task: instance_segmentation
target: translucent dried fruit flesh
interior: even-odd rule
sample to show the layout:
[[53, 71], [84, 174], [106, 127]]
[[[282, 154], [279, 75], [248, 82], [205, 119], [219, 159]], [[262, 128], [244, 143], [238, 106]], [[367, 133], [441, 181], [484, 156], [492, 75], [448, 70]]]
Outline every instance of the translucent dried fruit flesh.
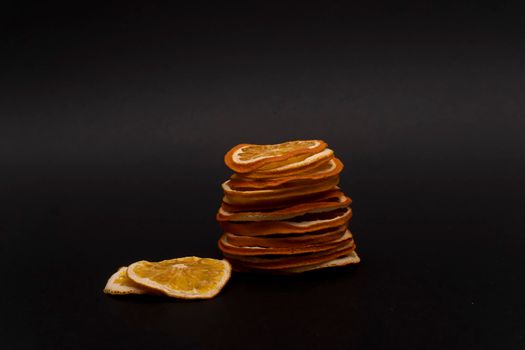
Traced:
[[259, 158], [268, 157], [274, 157], [283, 155], [292, 152], [303, 149], [317, 146], [318, 142], [313, 140], [311, 141], [292, 141], [279, 144], [271, 145], [250, 145], [242, 148], [242, 152], [238, 153], [238, 159], [244, 161], [254, 160]]
[[231, 267], [227, 261], [206, 258], [190, 257], [186, 257], [156, 262], [140, 261], [131, 265], [128, 269], [128, 276], [135, 282], [139, 284], [162, 292], [170, 296], [185, 298], [210, 298], [217, 294], [222, 288], [230, 277]]

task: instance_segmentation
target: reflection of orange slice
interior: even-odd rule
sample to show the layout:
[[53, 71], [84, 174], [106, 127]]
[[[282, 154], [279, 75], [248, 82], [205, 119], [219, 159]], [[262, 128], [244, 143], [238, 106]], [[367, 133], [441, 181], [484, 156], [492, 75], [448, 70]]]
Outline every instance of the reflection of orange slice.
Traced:
[[333, 177], [320, 181], [316, 184], [312, 184], [296, 186], [282, 186], [267, 190], [263, 189], [261, 190], [241, 191], [232, 189], [229, 185], [229, 180], [222, 184], [225, 196], [224, 195], [223, 201], [229, 204], [236, 205], [252, 205], [257, 203], [272, 202], [277, 203], [281, 201], [289, 201], [293, 199], [311, 195], [334, 189], [337, 185], [339, 181], [339, 176], [333, 176]]
[[315, 231], [307, 232], [303, 234], [297, 234], [269, 236], [262, 236], [258, 237], [237, 235], [230, 233], [224, 233], [230, 243], [237, 246], [254, 246], [272, 248], [286, 248], [295, 247], [303, 245], [310, 245], [321, 244], [338, 239], [345, 234], [347, 228], [346, 224], [338, 227]]
[[307, 183], [314, 181], [318, 181], [333, 176], [337, 175], [343, 170], [343, 164], [339, 159], [334, 158], [308, 172], [282, 177], [263, 179], [252, 179], [244, 177], [238, 174], [234, 174], [230, 179], [229, 186], [233, 189], [237, 190], [248, 189], [266, 189], [282, 185], [286, 183], [287, 185]]
[[243, 212], [230, 212], [226, 210], [221, 206], [215, 218], [219, 221], [267, 221], [284, 220], [309, 213], [318, 213], [346, 207], [351, 203], [351, 199], [340, 192], [340, 196], [333, 200], [308, 202], [304, 202], [293, 206], [271, 211], [257, 211], [251, 212], [247, 211]]
[[287, 164], [282, 162], [294, 157], [297, 157], [293, 161], [301, 160], [301, 156], [318, 153], [325, 149], [327, 145], [323, 140], [304, 140], [300, 141], [291, 141], [278, 144], [269, 145], [239, 144], [226, 153], [224, 160], [227, 166], [234, 171], [240, 173], [244, 173], [253, 171], [271, 163], [277, 163], [281, 166]]
[[240, 247], [232, 244], [228, 241], [228, 237], [225, 235], [222, 236], [218, 243], [219, 248], [223, 253], [238, 256], [256, 256], [273, 255], [277, 254], [282, 255], [293, 255], [318, 252], [324, 251], [336, 248], [343, 242], [349, 242], [353, 239], [351, 233], [347, 230], [342, 236], [335, 240], [320, 244], [306, 245], [298, 245], [291, 247], [287, 247], [273, 248], [252, 246], [246, 247]]
[[349, 207], [344, 209], [337, 209], [330, 212], [311, 214], [307, 214], [296, 217], [290, 220], [280, 221], [246, 222], [241, 223], [229, 222], [220, 222], [221, 227], [227, 232], [233, 233], [238, 235], [257, 236], [298, 233], [302, 233], [312, 231], [335, 227], [346, 224], [350, 219], [353, 213]]
[[323, 151], [310, 155], [304, 159], [293, 162], [290, 162], [284, 165], [270, 169], [258, 169], [254, 171], [241, 174], [245, 177], [256, 179], [260, 179], [280, 177], [288, 177], [294, 175], [311, 171], [327, 162], [334, 157], [334, 152], [330, 149], [324, 149]]
[[116, 294], [120, 295], [125, 294], [144, 294], [148, 293], [148, 290], [134, 282], [127, 276], [127, 267], [122, 267], [110, 277], [104, 289], [104, 293], [109, 294]]
[[129, 278], [138, 284], [163, 293], [169, 296], [188, 299], [202, 299], [211, 298], [218, 294], [230, 277], [231, 267], [227, 261], [207, 258], [191, 257], [185, 257], [157, 262], [140, 261], [129, 265], [127, 273]]

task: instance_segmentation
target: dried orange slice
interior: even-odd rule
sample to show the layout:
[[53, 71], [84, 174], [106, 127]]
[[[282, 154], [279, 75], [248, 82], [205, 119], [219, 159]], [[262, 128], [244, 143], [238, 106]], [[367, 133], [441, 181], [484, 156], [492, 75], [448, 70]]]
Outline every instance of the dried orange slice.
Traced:
[[233, 174], [230, 179], [229, 185], [233, 190], [246, 189], [267, 189], [285, 184], [296, 184], [316, 182], [339, 174], [343, 168], [343, 164], [338, 158], [334, 158], [310, 171], [282, 177], [269, 178], [253, 179], [237, 174]]
[[272, 168], [261, 168], [251, 172], [245, 173], [242, 175], [250, 178], [258, 179], [281, 177], [286, 177], [306, 172], [310, 172], [315, 168], [320, 166], [334, 158], [334, 154], [333, 150], [327, 148], [320, 152], [309, 155], [303, 159], [300, 159], [292, 161], [288, 161], [278, 167]]
[[172, 297], [188, 299], [204, 299], [211, 298], [218, 294], [229, 279], [231, 274], [231, 265], [225, 260], [221, 260], [206, 258], [201, 258], [193, 256], [155, 262], [141, 261], [129, 265], [127, 273], [129, 278], [139, 285], [161, 292]]
[[269, 236], [245, 236], [233, 234], [227, 232], [223, 234], [231, 244], [238, 246], [253, 246], [271, 248], [287, 248], [305, 245], [317, 245], [326, 243], [341, 238], [346, 232], [347, 228], [346, 224], [339, 227], [307, 232], [302, 234], [279, 235], [279, 237]]
[[271, 221], [284, 220], [309, 213], [318, 213], [346, 207], [351, 204], [351, 199], [347, 197], [340, 191], [340, 195], [333, 200], [305, 202], [293, 206], [270, 211], [256, 211], [230, 212], [221, 205], [215, 219], [220, 222], [223, 221]]
[[333, 201], [337, 201], [343, 194], [337, 185], [334, 189], [318, 193], [292, 198], [290, 200], [276, 201], [271, 201], [251, 204], [245, 203], [240, 205], [236, 205], [223, 201], [221, 207], [225, 210], [233, 213], [250, 211], [248, 212], [257, 211], [273, 211], [287, 208], [303, 204], [303, 203]]
[[347, 230], [342, 236], [335, 240], [320, 244], [306, 245], [298, 245], [290, 247], [284, 247], [276, 248], [253, 246], [237, 246], [228, 241], [228, 236], [224, 234], [218, 242], [219, 249], [225, 254], [235, 256], [261, 256], [274, 255], [278, 254], [283, 256], [288, 255], [295, 255], [325, 251], [333, 249], [339, 246], [344, 242], [350, 243], [353, 239], [352, 234]]
[[355, 250], [348, 254], [349, 255], [344, 256], [322, 263], [315, 264], [292, 268], [280, 270], [281, 272], [290, 273], [300, 273], [315, 270], [331, 267], [339, 267], [348, 265], [353, 264], [357, 264], [360, 262], [360, 258], [357, 254]]
[[107, 294], [121, 295], [126, 294], [144, 294], [148, 293], [147, 289], [139, 285], [128, 278], [127, 273], [127, 267], [122, 267], [110, 277], [103, 291]]
[[[251, 172], [271, 163], [278, 163], [273, 166], [286, 166], [287, 162], [282, 162], [295, 157], [291, 162], [301, 161], [309, 155], [318, 153], [324, 150], [328, 146], [323, 140], [300, 140], [298, 141], [290, 141], [282, 143], [268, 145], [246, 144], [240, 144], [234, 147], [226, 153], [224, 160], [227, 166], [234, 171], [240, 173]], [[272, 166], [267, 167], [272, 168]]]
[[265, 203], [272, 203], [276, 205], [280, 202], [289, 202], [298, 198], [311, 196], [316, 194], [335, 189], [339, 181], [339, 176], [333, 176], [333, 177], [322, 180], [315, 184], [310, 185], [292, 186], [294, 187], [285, 186], [268, 190], [259, 190], [243, 191], [233, 190], [229, 185], [229, 180], [222, 184], [222, 186], [224, 193], [223, 201], [227, 203], [227, 204], [239, 206], [245, 205], [247, 206]]
[[253, 198], [253, 199], [271, 197], [283, 197], [287, 194], [308, 194], [321, 192], [327, 189], [330, 189], [336, 186], [339, 182], [339, 176], [337, 175], [325, 179], [314, 182], [298, 183], [285, 184], [271, 188], [255, 189], [243, 189], [237, 190], [231, 187], [230, 184], [232, 180], [228, 180], [221, 185], [224, 194], [230, 197], [234, 197]]
[[262, 236], [288, 234], [297, 234], [340, 226], [347, 223], [352, 218], [352, 211], [350, 207], [343, 209], [338, 209], [327, 212], [311, 214], [307, 214], [284, 221], [271, 221], [249, 222], [236, 222], [224, 221], [218, 222], [224, 231], [238, 235], [251, 236]]
[[310, 265], [318, 264], [330, 261], [339, 257], [348, 255], [355, 251], [356, 246], [352, 239], [352, 242], [344, 241], [338, 246], [329, 250], [325, 251], [299, 255], [272, 255], [264, 257], [262, 256], [244, 256], [224, 254], [227, 258], [228, 257], [236, 269], [242, 270], [242, 268], [265, 270], [276, 270], [293, 268]]

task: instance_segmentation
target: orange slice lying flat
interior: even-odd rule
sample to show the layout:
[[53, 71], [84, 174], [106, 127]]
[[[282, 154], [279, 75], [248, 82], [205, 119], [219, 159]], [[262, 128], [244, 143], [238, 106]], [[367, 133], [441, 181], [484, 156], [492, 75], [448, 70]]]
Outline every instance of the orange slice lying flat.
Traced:
[[129, 265], [127, 273], [129, 278], [139, 285], [161, 292], [172, 297], [188, 299], [204, 299], [211, 298], [218, 294], [229, 279], [231, 274], [231, 265], [225, 260], [220, 260], [207, 258], [191, 257], [180, 258], [156, 262], [140, 261]]
[[110, 277], [103, 291], [107, 294], [121, 295], [126, 294], [144, 294], [148, 293], [148, 290], [129, 279], [127, 275], [127, 267], [122, 267]]
[[328, 146], [323, 140], [302, 140], [300, 141], [290, 141], [278, 144], [267, 145], [245, 144], [239, 144], [226, 153], [224, 160], [227, 166], [235, 172], [242, 173], [251, 172], [255, 170], [271, 163], [278, 163], [278, 167], [286, 165], [286, 160], [295, 157], [294, 161], [305, 159], [300, 155], [305, 155], [314, 154], [322, 151]]

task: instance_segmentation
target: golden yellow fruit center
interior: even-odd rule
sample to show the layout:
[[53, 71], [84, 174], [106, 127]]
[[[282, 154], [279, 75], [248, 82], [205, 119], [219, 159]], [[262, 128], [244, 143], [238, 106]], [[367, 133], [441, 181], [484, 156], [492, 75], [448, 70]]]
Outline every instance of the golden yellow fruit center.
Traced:
[[145, 278], [176, 291], [205, 293], [215, 289], [223, 277], [225, 270], [225, 266], [221, 261], [213, 259], [188, 257], [157, 262], [144, 262], [136, 266], [133, 270], [135, 274], [141, 278]]
[[265, 157], [281, 156], [281, 155], [301, 149], [312, 147], [316, 145], [318, 141], [291, 141], [283, 143], [272, 145], [252, 145], [246, 146], [242, 148], [242, 153], [238, 155], [240, 159], [244, 161], [256, 158]]

